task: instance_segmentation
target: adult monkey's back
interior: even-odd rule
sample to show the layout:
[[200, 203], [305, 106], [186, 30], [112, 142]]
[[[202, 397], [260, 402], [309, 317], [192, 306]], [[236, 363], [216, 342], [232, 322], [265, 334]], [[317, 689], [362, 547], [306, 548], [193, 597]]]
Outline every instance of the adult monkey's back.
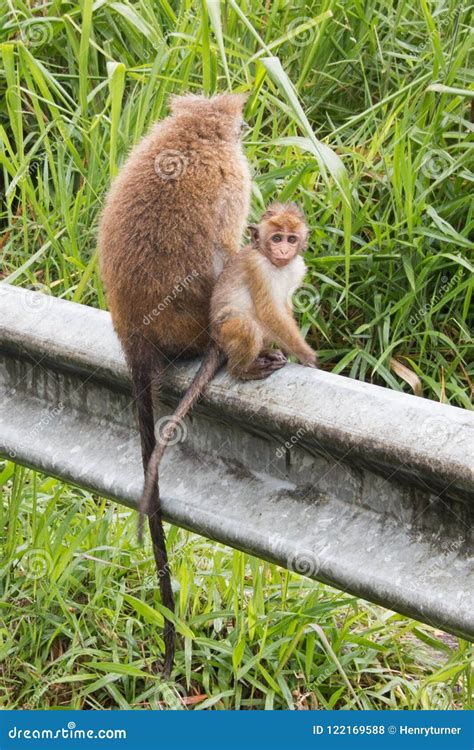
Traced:
[[[152, 392], [152, 380], [156, 382], [170, 362], [179, 357], [191, 357], [204, 353], [209, 342], [209, 305], [213, 285], [227, 255], [238, 252], [249, 207], [251, 176], [241, 145], [243, 96], [227, 94], [210, 98], [191, 95], [171, 98], [171, 115], [153, 127], [151, 131], [132, 151], [110, 190], [100, 221], [99, 240], [101, 267], [114, 327], [120, 339], [132, 376], [141, 439], [143, 464], [145, 469], [155, 444]], [[149, 522], [163, 605], [174, 611], [174, 606], [158, 492], [155, 488]], [[163, 671], [166, 677], [170, 674], [173, 662], [175, 633], [173, 624], [166, 618], [164, 631], [165, 653]]]

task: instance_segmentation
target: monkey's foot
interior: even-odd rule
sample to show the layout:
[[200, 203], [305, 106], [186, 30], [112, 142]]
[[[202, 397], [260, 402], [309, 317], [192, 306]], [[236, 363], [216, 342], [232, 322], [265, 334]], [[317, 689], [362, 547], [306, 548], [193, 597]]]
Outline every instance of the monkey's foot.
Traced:
[[268, 348], [270, 349], [265, 349], [260, 352], [259, 358], [265, 358], [276, 362], [280, 362], [283, 367], [288, 361], [287, 357], [284, 352], [279, 349], [272, 349]]
[[243, 372], [239, 373], [239, 378], [243, 380], [259, 380], [267, 378], [274, 372], [280, 369], [285, 365], [287, 361], [285, 357], [271, 358], [269, 356], [260, 354], [258, 358], [254, 361], [248, 369]]

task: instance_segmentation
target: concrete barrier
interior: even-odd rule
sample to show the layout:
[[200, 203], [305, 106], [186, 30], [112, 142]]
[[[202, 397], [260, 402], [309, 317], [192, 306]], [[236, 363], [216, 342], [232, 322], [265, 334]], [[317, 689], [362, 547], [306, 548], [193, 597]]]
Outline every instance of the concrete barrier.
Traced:
[[[238, 383], [223, 372], [218, 374], [192, 416], [181, 425], [180, 442], [170, 448], [164, 460], [161, 483], [164, 515], [170, 522], [281, 565], [470, 639], [474, 636], [474, 568], [473, 545], [474, 491], [474, 414], [461, 409], [297, 365], [289, 365], [264, 382]], [[142, 488], [139, 442], [127, 370], [108, 313], [0, 283], [0, 388], [3, 396], [0, 423], [1, 454], [135, 508]], [[165, 419], [189, 383], [199, 363], [168, 363], [157, 419]]]

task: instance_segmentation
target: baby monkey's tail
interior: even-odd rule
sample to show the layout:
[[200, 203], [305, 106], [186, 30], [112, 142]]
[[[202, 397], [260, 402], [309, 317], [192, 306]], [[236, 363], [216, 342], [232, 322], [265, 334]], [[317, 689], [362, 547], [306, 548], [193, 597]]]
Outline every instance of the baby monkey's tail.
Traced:
[[212, 342], [209, 346], [201, 365], [187, 391], [178, 405], [173, 415], [158, 437], [156, 445], [151, 456], [146, 470], [144, 488], [140, 504], [140, 513], [138, 531], [139, 542], [142, 542], [144, 516], [150, 513], [150, 508], [153, 492], [157, 482], [160, 463], [166, 448], [173, 437], [180, 422], [194, 406], [202, 394], [205, 388], [212, 379], [219, 368], [225, 360], [225, 356], [216, 343]]

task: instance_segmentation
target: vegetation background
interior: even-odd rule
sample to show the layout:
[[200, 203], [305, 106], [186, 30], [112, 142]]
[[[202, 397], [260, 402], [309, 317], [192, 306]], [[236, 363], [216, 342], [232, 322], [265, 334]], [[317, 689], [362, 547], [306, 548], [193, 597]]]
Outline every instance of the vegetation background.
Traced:
[[[3, 280], [89, 305], [106, 307], [96, 262], [96, 221], [107, 188], [128, 150], [167, 109], [168, 95], [175, 92], [241, 90], [250, 94], [245, 114], [251, 128], [244, 145], [255, 174], [253, 210], [256, 215], [270, 199], [295, 199], [303, 205], [312, 228], [306, 285], [296, 301], [303, 330], [319, 350], [324, 369], [470, 408], [472, 351], [472, 193], [473, 86], [468, 54], [472, 45], [471, 6], [458, 0], [366, 0], [292, 0], [132, 0], [0, 0], [0, 242]], [[181, 636], [173, 680], [164, 685], [152, 667], [161, 654], [160, 615], [150, 546], [136, 545], [136, 515], [105, 500], [6, 462], [0, 472], [3, 490], [0, 625], [0, 703], [7, 708], [398, 708], [472, 708], [472, 649], [467, 642], [173, 527], [169, 533]], [[310, 627], [320, 624], [327, 641]]]

